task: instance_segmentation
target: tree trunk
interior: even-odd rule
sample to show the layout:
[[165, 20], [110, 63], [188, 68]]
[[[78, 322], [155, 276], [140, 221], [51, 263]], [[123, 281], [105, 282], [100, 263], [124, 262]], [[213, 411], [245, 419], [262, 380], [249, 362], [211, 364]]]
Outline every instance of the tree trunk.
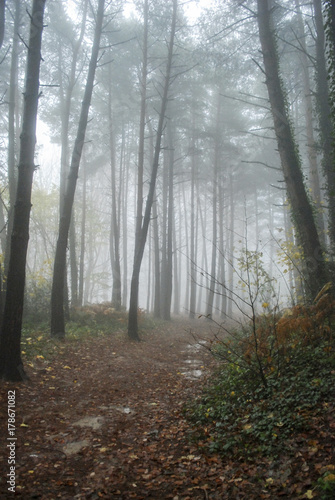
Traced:
[[75, 222], [74, 211], [72, 214], [69, 232], [69, 246], [70, 250], [69, 254], [70, 260], [71, 289], [71, 306], [78, 306], [78, 269], [77, 260], [76, 245]]
[[161, 141], [165, 119], [165, 113], [168, 100], [168, 94], [170, 86], [173, 54], [174, 40], [176, 28], [177, 8], [177, 0], [173, 0], [173, 11], [171, 31], [169, 44], [167, 64], [160, 111], [156, 139], [155, 149], [150, 184], [143, 221], [139, 243], [135, 251], [134, 263], [131, 284], [131, 291], [128, 324], [128, 335], [131, 340], [139, 340], [138, 327], [138, 301], [139, 279], [140, 270], [145, 246], [150, 219], [151, 210], [154, 198], [155, 188], [161, 148]]
[[308, 51], [307, 47], [303, 20], [300, 7], [299, 0], [295, 0], [295, 3], [298, 16], [298, 31], [297, 36], [303, 50], [299, 52], [303, 70], [302, 74], [304, 109], [306, 128], [307, 151], [309, 164], [309, 177], [313, 200], [315, 204], [316, 212], [316, 219], [321, 243], [325, 247], [326, 240], [325, 235], [325, 228], [323, 212], [323, 208], [321, 202], [321, 194], [318, 163], [317, 158], [317, 145], [314, 138], [313, 117], [313, 111], [312, 94], [310, 82], [309, 68]]
[[330, 239], [332, 246], [331, 253], [334, 257], [335, 233], [335, 174], [333, 152], [333, 144], [334, 136], [331, 115], [331, 108], [329, 98], [328, 76], [327, 72], [325, 50], [325, 36], [323, 23], [322, 4], [321, 0], [313, 0], [315, 23], [317, 36], [316, 37], [316, 74], [317, 90], [316, 95], [319, 118], [320, 136], [322, 155], [322, 165], [326, 180], [326, 190], [328, 202], [328, 227]]
[[147, 87], [148, 57], [147, 53], [148, 49], [148, 0], [144, 0], [144, 23], [143, 46], [143, 51], [142, 72], [140, 85], [141, 91], [141, 102], [140, 117], [139, 138], [138, 163], [137, 194], [136, 225], [135, 236], [135, 254], [141, 238], [143, 202], [143, 184], [144, 162], [145, 125], [146, 109]]
[[5, 25], [5, 0], [0, 0], [0, 49], [2, 46], [4, 37]]
[[13, 33], [13, 42], [11, 58], [9, 94], [8, 111], [8, 175], [9, 197], [9, 203], [7, 227], [7, 238], [5, 254], [5, 260], [4, 265], [5, 275], [7, 275], [10, 256], [11, 237], [13, 224], [13, 215], [16, 192], [16, 176], [15, 172], [16, 160], [16, 150], [15, 145], [16, 141], [15, 124], [15, 114], [17, 95], [18, 82], [19, 40], [19, 30], [21, 14], [21, 0], [18, 0], [15, 4], [15, 11]]
[[271, 25], [271, 11], [268, 0], [258, 0], [258, 19], [259, 33], [262, 50], [269, 99], [274, 122], [274, 126], [288, 197], [291, 205], [292, 213], [300, 245], [303, 248], [306, 285], [310, 296], [315, 297], [318, 292], [327, 281], [327, 274], [324, 260], [311, 206], [305, 189], [299, 157], [287, 111], [284, 92], [279, 72], [279, 62], [276, 48], [274, 31]]
[[197, 289], [196, 278], [197, 258], [195, 250], [195, 211], [195, 191], [196, 171], [197, 167], [196, 154], [195, 125], [195, 109], [193, 115], [193, 124], [192, 143], [191, 152], [192, 156], [191, 165], [191, 207], [190, 214], [191, 218], [190, 225], [190, 294], [189, 317], [190, 319], [194, 319], [195, 315], [196, 303], [196, 293]]
[[217, 280], [216, 270], [217, 266], [217, 222], [218, 188], [218, 175], [220, 152], [220, 131], [221, 98], [219, 93], [218, 97], [217, 110], [215, 133], [214, 157], [213, 174], [212, 186], [213, 192], [212, 202], [213, 206], [212, 219], [212, 254], [210, 278], [210, 283], [207, 301], [207, 308], [206, 315], [211, 318], [213, 311], [214, 296], [215, 290], [215, 284]]
[[[112, 90], [110, 85], [109, 89], [108, 108], [110, 152], [111, 176], [111, 218], [110, 241], [110, 246], [111, 262], [113, 283], [112, 294], [112, 303], [114, 308], [118, 311], [121, 309], [121, 276], [120, 253], [120, 227], [117, 209], [117, 198], [116, 175], [115, 143], [112, 113]], [[109, 82], [111, 82], [111, 72], [109, 75]]]
[[30, 17], [30, 35], [27, 61], [26, 80], [22, 129], [20, 139], [20, 155], [18, 168], [19, 172], [14, 212], [13, 229], [11, 240], [11, 252], [7, 280], [7, 291], [0, 340], [0, 378], [11, 381], [19, 381], [27, 378], [22, 362], [20, 346], [24, 297], [26, 259], [29, 236], [29, 225], [31, 206], [31, 196], [33, 177], [35, 166], [34, 161], [36, 137], [36, 125], [39, 91], [39, 79], [41, 55], [41, 48], [45, 0], [34, 0]]
[[64, 302], [64, 276], [66, 264], [66, 253], [69, 230], [76, 186], [81, 156], [84, 143], [93, 88], [96, 67], [98, 58], [100, 41], [104, 12], [104, 0], [99, 0], [96, 21], [96, 25], [92, 50], [87, 79], [75, 143], [72, 155], [70, 170], [64, 200], [62, 214], [60, 221], [58, 237], [55, 257], [51, 301], [51, 336], [65, 336]]
[[168, 190], [167, 227], [166, 250], [165, 273], [165, 290], [163, 290], [163, 303], [162, 305], [163, 319], [169, 321], [171, 318], [172, 285], [173, 264], [172, 261], [173, 216], [174, 212], [173, 199], [173, 188], [174, 166], [174, 141], [171, 123], [170, 121], [167, 126], [168, 148]]
[[[84, 281], [85, 256], [85, 250], [86, 228], [86, 210], [87, 188], [87, 170], [86, 165], [84, 160], [83, 165], [83, 184], [82, 203], [81, 226], [80, 250], [79, 269], [79, 274], [78, 297], [78, 305], [81, 306], [83, 305]], [[85, 160], [85, 156], [83, 159]]]

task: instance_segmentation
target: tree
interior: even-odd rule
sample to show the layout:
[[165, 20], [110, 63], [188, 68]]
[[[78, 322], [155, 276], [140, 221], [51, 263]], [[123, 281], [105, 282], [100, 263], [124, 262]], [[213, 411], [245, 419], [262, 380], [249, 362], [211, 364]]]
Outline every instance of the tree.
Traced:
[[8, 175], [9, 197], [9, 203], [7, 227], [7, 236], [4, 269], [7, 275], [10, 255], [11, 237], [13, 222], [13, 209], [15, 201], [16, 189], [16, 175], [15, 168], [17, 151], [16, 150], [16, 141], [15, 126], [17, 99], [18, 73], [19, 45], [19, 32], [18, 34], [21, 16], [21, 1], [17, 1], [15, 4], [15, 10], [13, 32], [13, 39], [11, 59], [9, 92], [8, 113]]
[[[326, 190], [328, 201], [328, 224], [329, 234], [332, 246], [335, 244], [335, 173], [333, 159], [333, 143], [334, 139], [333, 135], [329, 94], [328, 80], [325, 51], [325, 36], [323, 22], [322, 4], [321, 0], [313, 0], [315, 25], [316, 27], [316, 79], [317, 87], [316, 98], [319, 117], [320, 139], [322, 150], [322, 164], [326, 180]], [[332, 255], [335, 252], [331, 251]]]
[[3, 43], [5, 27], [5, 0], [0, 0], [0, 49]]
[[72, 155], [69, 175], [65, 193], [60, 222], [54, 264], [51, 304], [51, 336], [65, 336], [64, 300], [64, 283], [66, 263], [66, 256], [68, 237], [71, 220], [73, 204], [81, 157], [84, 144], [90, 106], [93, 89], [96, 68], [99, 54], [101, 33], [104, 15], [104, 0], [99, 0], [96, 18], [96, 22], [94, 38], [85, 89], [78, 126], [77, 133]]
[[135, 251], [133, 270], [131, 282], [131, 290], [128, 323], [128, 335], [131, 340], [139, 340], [138, 327], [138, 305], [139, 277], [144, 250], [146, 242], [155, 190], [161, 147], [161, 142], [165, 120], [165, 114], [169, 96], [169, 92], [171, 81], [172, 64], [174, 48], [174, 41], [176, 29], [177, 10], [178, 0], [173, 0], [173, 8], [171, 29], [168, 50], [167, 63], [162, 94], [158, 125], [156, 135], [156, 140], [151, 175], [149, 191], [147, 196], [144, 216], [140, 232], [140, 236]]
[[30, 15], [30, 32], [27, 61], [22, 129], [20, 139], [20, 155], [18, 169], [18, 178], [11, 244], [11, 249], [7, 281], [7, 288], [3, 320], [0, 336], [0, 377], [10, 381], [20, 381], [27, 378], [22, 363], [20, 346], [24, 297], [26, 259], [29, 236], [29, 223], [31, 207], [31, 196], [33, 177], [35, 166], [34, 162], [36, 135], [36, 124], [39, 93], [39, 80], [41, 56], [41, 49], [45, 0], [33, 0], [32, 11]]
[[318, 292], [327, 281], [327, 274], [323, 255], [310, 203], [305, 189], [299, 156], [288, 114], [284, 91], [279, 70], [279, 60], [276, 45], [274, 30], [272, 26], [272, 11], [267, 0], [258, 0], [258, 25], [264, 65], [264, 71], [274, 125], [280, 159], [293, 218], [299, 242], [302, 247], [304, 256], [306, 283], [310, 297], [315, 297]]

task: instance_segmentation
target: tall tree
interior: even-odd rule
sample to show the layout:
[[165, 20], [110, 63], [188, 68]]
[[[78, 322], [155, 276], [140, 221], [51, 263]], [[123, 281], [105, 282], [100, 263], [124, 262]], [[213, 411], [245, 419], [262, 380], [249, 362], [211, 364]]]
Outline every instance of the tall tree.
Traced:
[[96, 18], [95, 32], [85, 89], [78, 126], [77, 133], [72, 155], [69, 175], [65, 193], [60, 221], [54, 264], [51, 303], [51, 336], [65, 336], [64, 300], [64, 283], [66, 263], [66, 255], [68, 238], [75, 192], [82, 152], [84, 144], [93, 89], [96, 68], [98, 59], [104, 14], [104, 0], [99, 0]]
[[[324, 171], [326, 182], [326, 192], [328, 200], [328, 226], [330, 238], [333, 248], [335, 244], [335, 172], [333, 160], [333, 135], [331, 115], [331, 109], [329, 96], [328, 78], [325, 51], [325, 37], [323, 21], [322, 3], [321, 0], [313, 0], [314, 14], [316, 30], [316, 78], [317, 88], [316, 97], [319, 117], [320, 139], [322, 154], [322, 164]], [[332, 250], [331, 254], [334, 254], [334, 250]]]
[[139, 340], [138, 327], [138, 304], [139, 282], [139, 277], [144, 250], [146, 242], [152, 206], [154, 200], [154, 196], [161, 149], [161, 142], [165, 120], [165, 114], [169, 96], [169, 92], [171, 81], [172, 64], [174, 48], [174, 42], [176, 29], [177, 11], [178, 0], [173, 0], [173, 8], [171, 29], [168, 50], [167, 63], [165, 75], [157, 130], [155, 147], [151, 175], [149, 191], [147, 196], [144, 216], [141, 228], [139, 241], [136, 247], [135, 252], [133, 270], [131, 282], [131, 290], [128, 323], [128, 335], [131, 340]]
[[11, 237], [13, 222], [13, 213], [16, 191], [16, 176], [15, 167], [17, 159], [15, 126], [17, 99], [18, 77], [19, 43], [19, 29], [21, 14], [21, 0], [18, 0], [15, 4], [15, 10], [13, 32], [13, 39], [11, 59], [9, 92], [8, 113], [8, 174], [9, 196], [9, 203], [7, 227], [7, 236], [4, 267], [5, 269], [5, 274], [7, 274], [10, 255]]
[[279, 63], [272, 17], [272, 9], [269, 0], [257, 0], [259, 34], [262, 51], [266, 81], [280, 158], [288, 196], [299, 241], [304, 253], [305, 273], [307, 289], [310, 296], [314, 297], [327, 281], [327, 274], [321, 246], [315, 223], [311, 206], [305, 189], [299, 156], [287, 109], [285, 94], [280, 76]]
[[0, 0], [0, 49], [3, 43], [5, 27], [5, 0]]
[[18, 381], [23, 380], [27, 377], [25, 373], [21, 357], [21, 350], [20, 346], [24, 297], [26, 260], [29, 236], [29, 225], [31, 206], [31, 196], [33, 176], [35, 169], [34, 161], [36, 137], [36, 124], [39, 94], [39, 80], [41, 56], [41, 49], [45, 0], [34, 0], [30, 17], [30, 32], [27, 61], [22, 129], [20, 139], [20, 155], [18, 169], [18, 178], [16, 198], [14, 212], [13, 229], [11, 237], [11, 249], [7, 281], [7, 289], [3, 320], [0, 335], [0, 377], [10, 381]]

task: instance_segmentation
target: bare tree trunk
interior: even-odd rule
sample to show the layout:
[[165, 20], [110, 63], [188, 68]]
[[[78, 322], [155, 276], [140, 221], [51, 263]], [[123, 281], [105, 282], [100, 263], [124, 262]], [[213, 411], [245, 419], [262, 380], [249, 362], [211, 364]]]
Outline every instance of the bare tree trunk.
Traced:
[[86, 226], [86, 211], [87, 189], [87, 170], [85, 162], [85, 157], [83, 157], [83, 184], [82, 203], [81, 226], [80, 250], [79, 271], [78, 299], [78, 305], [81, 306], [83, 305], [84, 279], [85, 255]]
[[299, 0], [295, 0], [295, 3], [298, 16], [298, 31], [297, 35], [300, 45], [303, 50], [299, 52], [303, 70], [302, 74], [302, 78], [304, 98], [304, 110], [306, 127], [307, 150], [309, 165], [309, 171], [310, 185], [312, 190], [312, 194], [316, 209], [316, 219], [318, 227], [320, 240], [323, 246], [325, 247], [326, 240], [325, 235], [325, 227], [323, 213], [323, 208], [321, 202], [321, 194], [318, 163], [317, 160], [317, 145], [314, 138], [313, 117], [313, 111], [312, 94], [310, 82], [308, 53], [303, 20], [300, 7]]
[[155, 201], [153, 205], [153, 227], [154, 249], [154, 266], [155, 270], [154, 274], [155, 276], [154, 299], [154, 304], [153, 313], [155, 318], [159, 318], [161, 314], [161, 286], [160, 263], [160, 252], [159, 235], [158, 220], [157, 201]]
[[145, 126], [146, 108], [147, 86], [148, 60], [148, 0], [144, 0], [144, 23], [143, 46], [143, 51], [142, 72], [140, 85], [141, 91], [141, 102], [140, 117], [139, 138], [138, 165], [137, 194], [136, 225], [135, 238], [135, 254], [141, 238], [142, 222], [143, 200], [143, 185], [144, 163]]
[[0, 0], [0, 49], [2, 46], [4, 37], [5, 25], [5, 0]]
[[[118, 312], [121, 308], [121, 275], [120, 252], [120, 228], [119, 219], [117, 211], [117, 198], [116, 175], [115, 143], [113, 126], [112, 111], [112, 89], [110, 84], [109, 88], [108, 107], [109, 129], [110, 151], [111, 177], [111, 218], [110, 241], [110, 246], [111, 262], [113, 283], [112, 294], [112, 300], [113, 306]], [[110, 71], [109, 76], [109, 83], [111, 81], [112, 76]]]
[[24, 369], [21, 357], [21, 336], [25, 280], [26, 259], [29, 236], [29, 225], [31, 206], [31, 196], [33, 176], [35, 169], [34, 161], [36, 137], [36, 124], [39, 93], [39, 79], [41, 56], [41, 49], [45, 0], [34, 0], [30, 17], [30, 36], [28, 49], [22, 130], [20, 140], [20, 155], [18, 169], [19, 169], [13, 225], [13, 230], [11, 238], [11, 249], [7, 281], [7, 289], [3, 320], [0, 336], [0, 378], [11, 381], [19, 381], [27, 378]]
[[262, 50], [268, 92], [282, 168], [299, 242], [302, 247], [304, 254], [305, 276], [309, 294], [313, 298], [327, 281], [327, 274], [321, 246], [315, 223], [311, 206], [305, 189], [299, 157], [287, 111], [284, 92], [280, 78], [278, 56], [276, 48], [274, 31], [272, 27], [271, 11], [268, 0], [258, 0], [258, 19], [259, 33]]
[[210, 278], [210, 282], [207, 303], [207, 308], [206, 315], [210, 317], [213, 312], [214, 295], [215, 291], [215, 284], [217, 280], [217, 274], [216, 276], [217, 268], [217, 225], [218, 191], [218, 174], [220, 150], [220, 124], [221, 104], [220, 93], [218, 96], [217, 111], [215, 131], [214, 158], [213, 172], [212, 187], [213, 191], [212, 202], [213, 206], [212, 215], [212, 254]]
[[233, 310], [233, 299], [234, 277], [234, 243], [235, 221], [234, 188], [233, 175], [230, 171], [229, 178], [230, 204], [230, 210], [229, 233], [229, 249], [228, 253], [229, 257], [228, 259], [229, 263], [228, 272], [228, 288], [227, 292], [228, 298], [227, 311], [227, 315], [231, 318]]
[[150, 184], [143, 221], [139, 243], [135, 251], [134, 263], [131, 284], [131, 291], [128, 324], [128, 335], [131, 340], [139, 340], [138, 327], [138, 316], [137, 312], [138, 306], [139, 278], [140, 270], [146, 241], [150, 219], [151, 210], [154, 198], [155, 188], [161, 148], [161, 141], [165, 119], [165, 113], [168, 100], [168, 96], [171, 80], [171, 74], [175, 33], [176, 29], [177, 7], [177, 0], [173, 0], [173, 9], [172, 22], [165, 79], [163, 91], [157, 131], [155, 149]]
[[193, 116], [193, 126], [192, 143], [191, 152], [192, 156], [191, 167], [191, 205], [190, 214], [191, 218], [190, 225], [190, 294], [189, 317], [190, 319], [194, 319], [195, 315], [196, 303], [196, 275], [197, 259], [195, 249], [195, 191], [196, 169], [197, 165], [195, 151], [196, 153], [195, 130], [195, 110]]
[[99, 0], [98, 8], [96, 18], [96, 25], [92, 50], [87, 79], [75, 143], [72, 155], [70, 171], [67, 184], [59, 230], [54, 264], [53, 279], [51, 301], [51, 336], [65, 336], [64, 301], [64, 276], [66, 264], [66, 251], [73, 204], [81, 156], [84, 143], [93, 88], [96, 67], [98, 58], [100, 41], [104, 12], [104, 0]]
[[[15, 4], [15, 11], [13, 33], [13, 42], [11, 58], [9, 94], [8, 111], [8, 174], [9, 196], [9, 205], [7, 227], [7, 239], [5, 253], [5, 258], [4, 267], [5, 275], [7, 275], [10, 256], [11, 238], [13, 223], [13, 215], [16, 192], [16, 176], [15, 172], [16, 160], [16, 156], [17, 152], [15, 146], [16, 141], [15, 124], [16, 115], [15, 115], [18, 83], [19, 37], [19, 29], [21, 14], [21, 0], [18, 0]], [[6, 2], [2, 2], [4, 8]]]
[[163, 319], [167, 320], [171, 319], [172, 284], [172, 275], [173, 271], [172, 258], [172, 238], [174, 209], [173, 202], [173, 188], [174, 166], [174, 141], [171, 123], [170, 121], [167, 126], [168, 148], [168, 190], [167, 229], [166, 248], [165, 275], [165, 288], [163, 291], [163, 303], [162, 305]]
[[75, 222], [75, 216], [74, 211], [72, 214], [69, 232], [69, 246], [70, 250], [69, 254], [70, 260], [70, 265], [71, 287], [71, 306], [78, 306], [78, 269], [77, 260], [76, 245]]
[[331, 108], [329, 98], [328, 76], [326, 64], [325, 47], [325, 36], [323, 23], [322, 4], [321, 0], [313, 0], [315, 23], [317, 36], [316, 37], [316, 70], [317, 91], [316, 95], [319, 118], [320, 136], [322, 152], [322, 164], [326, 180], [326, 189], [328, 201], [328, 226], [329, 234], [332, 245], [331, 253], [334, 257], [335, 233], [335, 174], [333, 152], [333, 145], [334, 137], [331, 115]]

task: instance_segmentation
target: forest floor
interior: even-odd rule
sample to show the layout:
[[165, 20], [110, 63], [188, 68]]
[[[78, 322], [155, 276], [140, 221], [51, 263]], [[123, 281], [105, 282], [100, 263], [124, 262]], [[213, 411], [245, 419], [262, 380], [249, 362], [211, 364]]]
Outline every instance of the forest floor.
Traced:
[[[255, 461], [234, 460], [217, 455], [204, 453], [192, 438], [192, 429], [183, 412], [185, 404], [199, 395], [215, 364], [211, 355], [204, 346], [212, 334], [209, 324], [201, 321], [192, 324], [174, 321], [161, 324], [143, 335], [143, 341], [136, 343], [129, 342], [122, 333], [89, 338], [73, 343], [63, 341], [54, 359], [46, 360], [38, 356], [28, 369], [30, 382], [23, 384], [2, 383], [0, 387], [1, 446], [0, 463], [0, 498], [50, 499], [171, 499], [175, 500], [317, 498], [314, 487], [323, 467], [335, 466], [334, 449], [335, 441], [331, 431], [335, 426], [335, 418], [330, 412], [306, 435], [296, 436], [297, 443], [302, 443], [295, 456], [279, 457], [275, 461], [261, 456]], [[7, 426], [7, 393], [15, 389], [15, 438], [15, 473], [16, 493], [8, 491], [9, 454]]]

